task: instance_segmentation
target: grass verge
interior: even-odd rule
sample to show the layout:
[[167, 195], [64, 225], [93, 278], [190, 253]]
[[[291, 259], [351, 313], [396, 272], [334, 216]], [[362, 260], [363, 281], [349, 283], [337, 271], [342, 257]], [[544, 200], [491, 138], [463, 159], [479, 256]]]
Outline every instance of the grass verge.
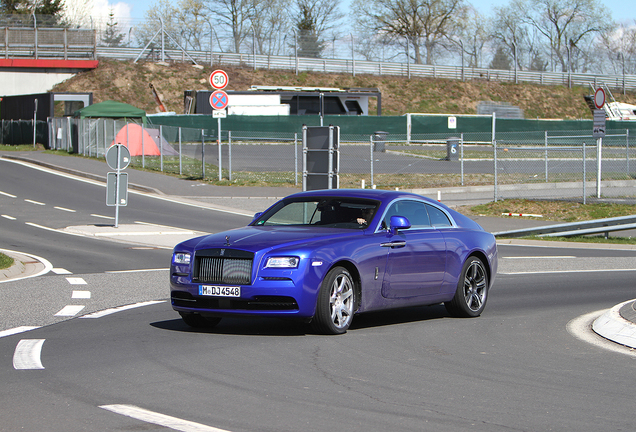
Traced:
[[4, 254], [0, 253], [0, 269], [5, 269], [11, 267], [14, 263], [14, 259]]

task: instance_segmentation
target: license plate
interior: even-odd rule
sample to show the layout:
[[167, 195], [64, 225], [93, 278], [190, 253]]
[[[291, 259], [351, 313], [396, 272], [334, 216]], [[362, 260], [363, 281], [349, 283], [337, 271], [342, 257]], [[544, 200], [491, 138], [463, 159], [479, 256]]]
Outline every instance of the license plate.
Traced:
[[206, 296], [232, 297], [240, 297], [240, 287], [236, 286], [230, 286], [232, 287], [224, 286], [199, 285], [199, 295]]

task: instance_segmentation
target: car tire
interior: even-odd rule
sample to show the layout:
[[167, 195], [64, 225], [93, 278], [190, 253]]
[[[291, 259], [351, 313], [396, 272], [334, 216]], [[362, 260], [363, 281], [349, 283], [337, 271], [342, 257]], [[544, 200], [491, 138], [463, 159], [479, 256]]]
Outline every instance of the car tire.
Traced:
[[328, 272], [321, 285], [317, 300], [315, 316], [312, 321], [312, 325], [315, 331], [322, 334], [342, 334], [346, 332], [350, 326], [353, 319], [353, 315], [356, 302], [355, 285], [354, 279], [349, 272], [343, 267], [335, 267]]
[[195, 313], [190, 313], [180, 312], [180, 315], [183, 321], [189, 326], [193, 328], [213, 328], [221, 321], [221, 317], [205, 317], [199, 314]]
[[451, 301], [443, 303], [447, 310], [452, 316], [459, 317], [476, 317], [481, 314], [485, 306], [487, 298], [489, 284], [487, 271], [482, 261], [475, 256], [471, 256], [464, 264], [454, 297]]

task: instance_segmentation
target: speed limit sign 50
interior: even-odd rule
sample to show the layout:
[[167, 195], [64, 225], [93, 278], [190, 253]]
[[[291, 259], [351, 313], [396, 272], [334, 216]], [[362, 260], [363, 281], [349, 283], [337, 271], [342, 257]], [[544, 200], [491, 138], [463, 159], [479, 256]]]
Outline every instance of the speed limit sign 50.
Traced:
[[229, 80], [228, 81], [228, 76], [226, 72], [222, 70], [216, 70], [211, 73], [209, 80], [212, 87], [218, 90], [225, 88], [228, 84]]

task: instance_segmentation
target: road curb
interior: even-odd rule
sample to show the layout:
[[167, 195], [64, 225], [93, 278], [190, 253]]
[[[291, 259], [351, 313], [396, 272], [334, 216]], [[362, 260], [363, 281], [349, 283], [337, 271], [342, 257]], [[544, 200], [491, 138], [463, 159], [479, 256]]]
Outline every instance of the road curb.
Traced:
[[[0, 156], [6, 159], [15, 160], [40, 166], [80, 177], [86, 178], [104, 183], [107, 181], [106, 177], [94, 174], [88, 173], [73, 169], [59, 166], [46, 162], [36, 160], [19, 156], [9, 155]], [[157, 189], [151, 187], [130, 183], [129, 182], [128, 187], [141, 192], [152, 193], [160, 195], [164, 195], [164, 193]]]
[[634, 310], [634, 304], [636, 299], [632, 299], [615, 306], [603, 314], [593, 322], [592, 327], [594, 332], [603, 337], [616, 343], [632, 348], [636, 348], [636, 324], [630, 321], [623, 316], [622, 310], [627, 309]]
[[52, 267], [48, 261], [38, 257], [14, 251], [0, 249], [0, 252], [14, 259], [14, 264], [10, 267], [6, 269], [0, 270], [0, 283], [37, 276], [48, 272]]

